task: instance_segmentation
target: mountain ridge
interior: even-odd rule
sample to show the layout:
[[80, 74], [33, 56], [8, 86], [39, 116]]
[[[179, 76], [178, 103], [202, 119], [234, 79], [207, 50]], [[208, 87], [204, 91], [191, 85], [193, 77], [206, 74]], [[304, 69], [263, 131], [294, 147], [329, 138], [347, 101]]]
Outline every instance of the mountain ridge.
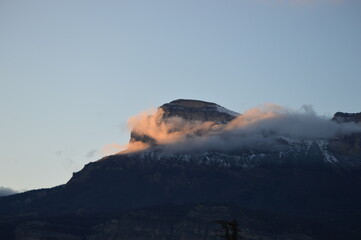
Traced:
[[[107, 156], [95, 162], [88, 163], [65, 184], [49, 189], [41, 189], [6, 197], [0, 199], [0, 235], [10, 234], [9, 239], [24, 239], [35, 236], [34, 229], [39, 229], [36, 233], [37, 239], [45, 239], [50, 233], [53, 239], [61, 239], [64, 234], [75, 239], [125, 239], [155, 239], [164, 235], [169, 239], [216, 239], [214, 232], [217, 227], [214, 223], [215, 218], [206, 219], [199, 225], [200, 218], [189, 217], [190, 212], [180, 210], [188, 207], [196, 215], [209, 214], [201, 211], [212, 211], [215, 216], [225, 217], [223, 209], [238, 209], [239, 215], [234, 217], [244, 224], [242, 236], [246, 239], [255, 239], [263, 237], [267, 239], [286, 239], [291, 235], [299, 239], [338, 239], [341, 235], [348, 239], [359, 239], [361, 235], [361, 225], [358, 220], [361, 216], [361, 208], [359, 204], [361, 200], [361, 155], [359, 151], [359, 132], [329, 138], [303, 139], [280, 135], [270, 131], [263, 131], [257, 138], [262, 140], [260, 145], [253, 142], [240, 148], [220, 148], [219, 144], [205, 151], [193, 142], [192, 146], [184, 145], [183, 140], [160, 145], [154, 137], [152, 142], [140, 135], [138, 139], [133, 138], [130, 142], [141, 141], [149, 145], [146, 149], [132, 152]], [[199, 131], [198, 125], [191, 125], [190, 131], [186, 131], [184, 141], [207, 137], [216, 135], [226, 127], [245, 115], [233, 115], [220, 111], [217, 104], [201, 101], [177, 100], [159, 107], [166, 110], [167, 114], [155, 119], [157, 127], [164, 123], [179, 123], [184, 127], [190, 122], [200, 124], [211, 122], [203, 132], [193, 134], [193, 130]], [[163, 228], [156, 227], [159, 235], [149, 235], [153, 229], [144, 229], [150, 226], [147, 219], [156, 219], [161, 222], [171, 220], [175, 222]], [[127, 232], [121, 224], [133, 224], [130, 217], [141, 213], [143, 217], [136, 218], [137, 230], [128, 225], [132, 232]], [[198, 226], [202, 229], [203, 233], [191, 228], [187, 230], [180, 227], [175, 223], [182, 220], [184, 224]], [[171, 125], [164, 133], [173, 134], [182, 130]], [[283, 218], [293, 219], [292, 229], [299, 229], [290, 231]], [[266, 227], [273, 222], [278, 223], [276, 231]], [[346, 121], [353, 122], [356, 115], [347, 115]], [[199, 206], [209, 205], [208, 210], [199, 210]], [[260, 230], [253, 222], [262, 222]], [[88, 218], [85, 225], [79, 219]], [[205, 112], [211, 112], [210, 116], [204, 117]], [[183, 229], [181, 233], [170, 229]], [[212, 231], [205, 230], [208, 225]], [[164, 210], [170, 215], [164, 216]], [[104, 235], [104, 231], [108, 231], [109, 235]], [[218, 111], [219, 117], [213, 116]], [[69, 221], [75, 223], [69, 226]]]

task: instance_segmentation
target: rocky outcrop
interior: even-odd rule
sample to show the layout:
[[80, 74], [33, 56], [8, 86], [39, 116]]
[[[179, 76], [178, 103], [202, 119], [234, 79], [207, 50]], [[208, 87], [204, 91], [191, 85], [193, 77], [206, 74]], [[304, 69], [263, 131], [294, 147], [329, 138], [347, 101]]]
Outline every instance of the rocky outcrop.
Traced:
[[336, 113], [335, 113], [332, 119], [332, 120], [340, 123], [344, 122], [348, 122], [361, 123], [361, 112], [359, 113], [350, 113], [338, 112]]
[[[241, 114], [234, 112], [214, 103], [196, 100], [179, 99], [163, 105], [158, 108], [157, 116], [159, 116], [158, 125], [164, 122], [173, 117], [177, 117], [189, 122], [196, 121], [207, 122], [211, 122], [215, 124], [223, 124], [227, 123], [235, 118]], [[153, 146], [157, 144], [156, 140], [150, 136], [144, 134], [140, 134], [132, 129], [131, 134], [130, 143], [139, 141]], [[177, 131], [177, 129], [170, 129], [170, 131]]]
[[[346, 135], [342, 135], [330, 140], [330, 142], [328, 146], [328, 149], [332, 152], [341, 154], [346, 155], [361, 155], [361, 133], [353, 133]], [[332, 120], [337, 122], [340, 123], [352, 123], [361, 124], [361, 112], [359, 113], [350, 113], [338, 112], [333, 116]]]
[[165, 104], [160, 107], [164, 112], [163, 117], [165, 119], [171, 117], [179, 117], [186, 120], [191, 121], [200, 121], [204, 122], [208, 121], [222, 123], [226, 123], [232, 120], [240, 114], [229, 110], [221, 106], [214, 103], [196, 100], [191, 100], [179, 99]]
[[354, 134], [342, 135], [344, 136], [339, 136], [330, 140], [328, 146], [329, 151], [340, 154], [344, 155], [353, 156], [361, 156], [361, 133], [352, 133]]

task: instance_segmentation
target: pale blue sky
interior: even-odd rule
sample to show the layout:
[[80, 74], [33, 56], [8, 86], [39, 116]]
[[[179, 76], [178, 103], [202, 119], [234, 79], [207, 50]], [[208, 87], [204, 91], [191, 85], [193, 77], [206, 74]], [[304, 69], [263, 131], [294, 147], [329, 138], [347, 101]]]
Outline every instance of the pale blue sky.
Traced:
[[190, 98], [212, 101], [239, 112], [266, 102], [274, 103], [297, 109], [303, 104], [312, 104], [319, 114], [330, 116], [337, 111], [360, 112], [361, 68], [361, 0], [226, 0], [139, 1], [135, 0], [119, 1], [34, 1], [0, 0], [0, 185], [20, 190], [53, 186], [64, 183], [87, 162], [96, 160], [102, 156], [101, 150], [103, 146], [112, 143], [124, 144], [128, 141], [129, 133], [126, 129], [127, 119], [136, 113], [178, 98]]

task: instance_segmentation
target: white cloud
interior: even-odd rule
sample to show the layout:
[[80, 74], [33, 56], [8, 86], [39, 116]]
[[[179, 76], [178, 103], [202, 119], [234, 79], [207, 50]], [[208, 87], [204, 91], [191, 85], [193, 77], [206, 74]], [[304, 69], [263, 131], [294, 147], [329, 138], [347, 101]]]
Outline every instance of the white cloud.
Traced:
[[0, 187], [0, 198], [1, 196], [5, 196], [12, 195], [18, 193], [18, 191], [14, 190], [13, 189], [1, 186]]

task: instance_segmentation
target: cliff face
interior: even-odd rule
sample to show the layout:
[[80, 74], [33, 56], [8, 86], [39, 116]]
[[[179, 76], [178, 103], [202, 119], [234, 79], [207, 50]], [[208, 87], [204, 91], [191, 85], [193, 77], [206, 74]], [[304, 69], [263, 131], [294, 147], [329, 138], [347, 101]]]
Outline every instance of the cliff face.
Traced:
[[[221, 106], [214, 103], [196, 100], [191, 100], [179, 99], [163, 105], [158, 108], [157, 117], [158, 124], [160, 124], [167, 121], [167, 119], [174, 118], [180, 118], [183, 120], [190, 122], [195, 121], [206, 122], [210, 122], [214, 124], [224, 124], [229, 122], [241, 114], [229, 110]], [[147, 144], [154, 145], [158, 145], [155, 139], [148, 135], [136, 133], [138, 132], [132, 130], [131, 135], [130, 142], [134, 142], [139, 141]], [[168, 131], [177, 131], [177, 129], [171, 129]]]
[[345, 155], [352, 156], [357, 156], [361, 155], [361, 133], [353, 133], [355, 134], [343, 135], [345, 136], [340, 136], [331, 140], [330, 141], [328, 145], [328, 149], [332, 152]]
[[181, 100], [176, 100], [169, 103], [165, 104], [160, 107], [164, 112], [163, 117], [165, 119], [171, 117], [179, 117], [186, 120], [191, 121], [200, 121], [204, 122], [208, 121], [222, 123], [226, 123], [232, 120], [240, 114], [236, 113], [214, 103], [207, 102], [194, 100], [189, 100], [179, 99]]
[[[335, 153], [337, 153], [345, 155], [356, 156], [361, 155], [361, 133], [354, 133], [346, 135], [341, 135], [331, 140], [328, 146], [329, 150]], [[333, 116], [332, 120], [337, 122], [340, 123], [352, 123], [361, 124], [361, 112], [359, 113], [348, 113], [338, 112]]]
[[332, 120], [340, 123], [344, 122], [348, 122], [361, 123], [361, 112], [359, 113], [350, 113], [338, 112], [336, 113], [335, 113], [332, 119]]

